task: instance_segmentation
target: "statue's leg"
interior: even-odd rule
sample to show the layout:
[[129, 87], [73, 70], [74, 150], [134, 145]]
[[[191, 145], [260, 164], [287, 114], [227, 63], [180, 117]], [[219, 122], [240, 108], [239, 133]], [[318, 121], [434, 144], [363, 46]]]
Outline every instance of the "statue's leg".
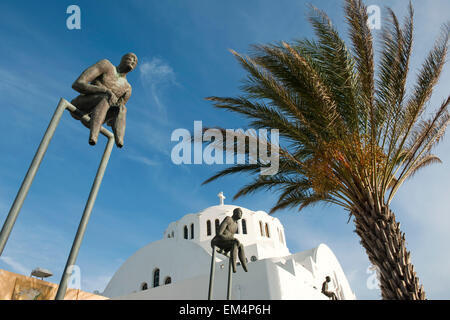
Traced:
[[322, 293], [333, 300], [337, 300], [337, 297], [335, 293], [330, 291], [325, 291]]
[[80, 120], [82, 116], [86, 113], [83, 109], [87, 107], [86, 102], [88, 102], [85, 95], [79, 95], [70, 102], [71, 104], [75, 106], [78, 110], [75, 112], [70, 111], [71, 114], [73, 118], [77, 119], [75, 120]]
[[[78, 109], [74, 112], [71, 111], [71, 116], [79, 121], [83, 115], [88, 114], [92, 117], [92, 113], [101, 102], [103, 100], [107, 97], [103, 94], [92, 94], [88, 95], [80, 95], [75, 98], [70, 102]], [[91, 128], [92, 120], [89, 125], [90, 126], [84, 125], [89, 129]]]
[[[86, 114], [90, 113], [95, 106], [97, 105], [100, 100], [98, 96], [96, 95], [79, 95], [71, 101], [71, 104], [75, 106], [78, 109], [74, 112], [70, 111], [71, 114], [74, 119], [79, 120]], [[88, 129], [90, 127], [83, 123]]]
[[117, 147], [122, 148], [124, 143], [124, 138], [126, 123], [126, 114], [127, 110], [125, 106], [121, 106], [120, 105], [119, 110], [117, 115], [113, 121], [112, 128], [115, 136], [115, 140]]
[[245, 258], [244, 248], [242, 244], [240, 244], [238, 248], [239, 259], [243, 268], [245, 272], [248, 272], [247, 265], [246, 256]]
[[212, 249], [213, 248], [217, 246], [216, 241], [216, 237], [214, 237], [211, 241], [210, 246], [211, 244]]
[[237, 263], [238, 250], [238, 246], [237, 245], [233, 245], [233, 247], [230, 253], [230, 257], [232, 264], [233, 273], [236, 273]]
[[94, 146], [97, 142], [99, 132], [101, 127], [105, 121], [106, 116], [107, 112], [110, 107], [110, 106], [106, 98], [102, 98], [98, 104], [95, 107], [91, 115], [90, 128], [89, 144]]

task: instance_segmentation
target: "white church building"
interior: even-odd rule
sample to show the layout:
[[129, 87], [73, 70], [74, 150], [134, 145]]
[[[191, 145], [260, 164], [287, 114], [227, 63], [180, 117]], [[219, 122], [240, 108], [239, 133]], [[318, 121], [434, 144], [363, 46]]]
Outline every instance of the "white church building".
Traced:
[[[232, 274], [231, 300], [276, 300], [280, 299], [303, 300], [325, 300], [330, 299], [320, 292], [326, 276], [330, 276], [331, 280], [328, 285], [329, 290], [334, 292], [339, 299], [352, 299], [356, 298], [336, 257], [328, 246], [321, 244], [309, 250], [292, 254], [286, 244], [284, 228], [278, 219], [262, 211], [254, 211], [240, 207], [244, 213], [238, 223], [239, 229], [235, 236], [244, 246], [247, 259], [248, 272], [244, 272], [238, 262], [237, 272]], [[208, 293], [212, 253], [210, 242], [223, 219], [227, 216], [231, 216], [233, 211], [237, 206], [224, 204], [224, 195], [219, 193], [220, 204], [196, 213], [184, 215], [180, 220], [170, 223], [164, 234], [163, 239], [151, 243], [142, 248], [128, 258], [110, 280], [102, 295], [114, 299], [160, 299], [169, 300], [184, 299], [207, 300]], [[228, 258], [217, 252], [215, 262], [215, 277], [213, 293], [213, 299], [227, 299]]]

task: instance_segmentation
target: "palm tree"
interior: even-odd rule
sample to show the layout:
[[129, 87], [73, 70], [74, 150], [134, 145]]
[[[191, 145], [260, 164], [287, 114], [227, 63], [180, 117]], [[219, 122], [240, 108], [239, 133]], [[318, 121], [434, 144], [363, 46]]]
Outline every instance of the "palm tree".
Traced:
[[422, 168], [441, 160], [430, 152], [441, 139], [450, 120], [447, 108], [450, 102], [450, 96], [427, 118], [425, 112], [434, 87], [438, 81], [445, 61], [450, 31], [450, 23], [444, 25], [440, 36], [421, 67], [416, 81], [407, 94], [407, 79], [413, 39], [413, 9], [410, 2], [408, 15], [401, 24], [392, 10], [388, 8], [389, 18], [385, 23], [381, 37], [381, 53], [375, 74], [373, 41], [365, 5], [359, 0], [345, 0], [345, 10], [351, 44], [350, 50], [325, 13], [312, 7], [309, 18], [316, 35], [316, 40], [299, 40], [289, 44], [284, 42], [266, 45], [255, 45], [250, 56], [244, 56], [232, 51], [248, 75], [242, 87], [243, 94], [237, 97], [209, 97], [216, 107], [239, 113], [250, 119], [250, 126], [259, 129], [278, 129], [280, 134], [279, 171], [273, 175], [258, 175], [260, 169], [268, 164], [262, 162], [233, 165], [212, 176], [205, 183], [229, 174], [246, 172], [253, 176], [252, 182], [241, 188], [235, 198], [261, 190], [272, 190], [280, 196], [270, 213], [286, 208], [303, 208], [321, 202], [336, 204], [346, 209], [371, 263], [378, 268], [382, 299], [425, 299], [425, 292], [415, 272], [405, 245], [405, 236], [389, 207], [400, 186]]

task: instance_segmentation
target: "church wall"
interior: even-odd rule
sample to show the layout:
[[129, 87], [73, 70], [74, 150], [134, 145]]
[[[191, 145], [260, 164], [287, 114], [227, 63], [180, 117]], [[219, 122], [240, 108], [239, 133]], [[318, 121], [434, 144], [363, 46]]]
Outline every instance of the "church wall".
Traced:
[[210, 254], [201, 247], [189, 240], [164, 239], [152, 243], [141, 249], [128, 259], [113, 276], [102, 295], [110, 297], [120, 296], [139, 291], [143, 282], [147, 283], [149, 288], [153, 287], [153, 273], [156, 267], [160, 270], [159, 284], [164, 286], [164, 280], [167, 276], [171, 277], [173, 283], [209, 272]]
[[[286, 267], [286, 264], [296, 263], [291, 259], [282, 263], [285, 265], [280, 265], [280, 261], [275, 261], [267, 259], [254, 262], [250, 262], [248, 266], [250, 272], [246, 273], [239, 266], [237, 272], [233, 274], [232, 285], [232, 300], [275, 300], [286, 299], [301, 300], [305, 299], [324, 300], [329, 299], [321, 294], [320, 289], [315, 289], [309, 284], [305, 282], [303, 277], [307, 275], [307, 271], [303, 268], [298, 273], [297, 269], [293, 274], [294, 265]], [[196, 300], [207, 300], [209, 281], [209, 273], [203, 275], [183, 280], [164, 286], [113, 298], [114, 299], [134, 299], [138, 300], [157, 299], [164, 300], [168, 299], [179, 300], [185, 299]], [[216, 263], [216, 269], [213, 296], [213, 299], [226, 300], [228, 268], [228, 261]]]
[[319, 281], [321, 285], [328, 274], [332, 279], [332, 285], [330, 285], [330, 288], [341, 295], [341, 298], [350, 299], [356, 299], [354, 294], [343, 271], [341, 266], [336, 257], [329, 247], [323, 244], [321, 244], [317, 247], [316, 252], [315, 257], [314, 257], [317, 268], [316, 277]]
[[[274, 278], [268, 275], [268, 261], [257, 261], [259, 262], [249, 264], [249, 272], [245, 273], [239, 266], [237, 272], [233, 274], [232, 285], [232, 300], [264, 300], [277, 299], [279, 292], [273, 292], [274, 289], [277, 290], [278, 286], [273, 283]], [[205, 300], [208, 298], [209, 278], [209, 273], [189, 279], [182, 280], [169, 285], [113, 298], [114, 299], [144, 299], [158, 299], [162, 300], [169, 299], [176, 300], [180, 299], [199, 300]], [[216, 263], [216, 269], [213, 293], [213, 299], [226, 300], [227, 288], [228, 266], [228, 261]]]

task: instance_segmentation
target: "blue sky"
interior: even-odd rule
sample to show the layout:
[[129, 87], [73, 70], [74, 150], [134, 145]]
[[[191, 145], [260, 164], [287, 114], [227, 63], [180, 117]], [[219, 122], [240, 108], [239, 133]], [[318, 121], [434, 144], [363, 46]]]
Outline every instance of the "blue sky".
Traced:
[[[201, 187], [202, 182], [224, 166], [192, 165], [173, 165], [169, 155], [175, 143], [169, 141], [172, 130], [179, 128], [193, 129], [193, 120], [201, 120], [205, 126], [221, 126], [227, 128], [244, 128], [247, 124], [240, 117], [214, 108], [203, 98], [212, 95], [231, 96], [239, 93], [240, 80], [246, 75], [227, 49], [248, 53], [251, 44], [313, 37], [312, 30], [306, 20], [307, 2], [327, 11], [344, 37], [346, 32], [341, 1], [264, 1], [180, 1], [44, 1], [1, 1], [0, 37], [2, 41], [0, 53], [0, 91], [2, 116], [0, 120], [0, 224], [4, 220], [60, 97], [70, 100], [77, 95], [70, 85], [87, 66], [105, 57], [116, 65], [124, 53], [134, 51], [139, 59], [138, 68], [127, 77], [134, 90], [128, 105], [127, 129], [124, 149], [114, 149], [87, 230], [77, 262], [81, 270], [83, 291], [103, 290], [111, 276], [129, 256], [147, 243], [160, 239], [168, 224], [184, 215], [218, 204], [217, 192], [223, 191], [227, 197], [226, 202], [257, 210], [269, 210], [276, 200], [275, 195], [264, 192], [232, 202], [231, 197], [249, 179], [244, 176], [232, 176]], [[38, 266], [55, 272], [50, 281], [59, 282], [106, 140], [100, 138], [97, 147], [88, 146], [88, 130], [65, 114], [49, 148], [0, 261], [0, 268], [26, 274]], [[444, 163], [423, 170], [404, 186], [394, 201], [393, 209], [402, 225], [413, 262], [429, 299], [448, 299], [450, 260], [449, 252], [450, 202], [448, 182], [450, 178], [450, 143], [447, 137], [435, 150]], [[380, 291], [367, 288], [369, 261], [344, 211], [334, 206], [319, 206], [302, 211], [286, 210], [275, 214], [283, 222], [290, 252], [298, 252], [325, 243], [335, 252], [358, 298], [379, 299]], [[415, 43], [411, 69], [412, 79], [438, 34], [441, 24], [449, 19], [450, 4], [447, 0], [417, 1], [413, 2], [415, 10]], [[431, 104], [436, 107], [448, 94], [450, 68], [447, 64]], [[81, 8], [81, 30], [68, 30], [66, 8], [75, 3]], [[400, 17], [405, 14], [408, 1], [399, 0], [388, 3]], [[366, 4], [384, 6], [386, 1], [369, 0]]]

